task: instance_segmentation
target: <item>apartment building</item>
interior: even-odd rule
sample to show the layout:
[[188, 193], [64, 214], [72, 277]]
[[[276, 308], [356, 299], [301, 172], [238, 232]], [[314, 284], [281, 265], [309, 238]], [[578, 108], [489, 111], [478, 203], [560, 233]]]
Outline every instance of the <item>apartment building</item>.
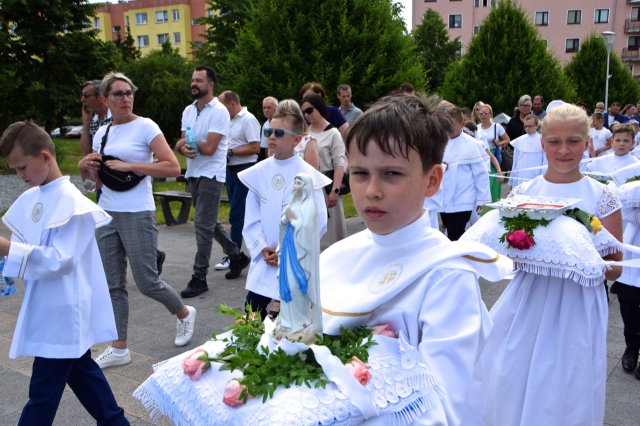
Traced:
[[156, 49], [160, 49], [163, 43], [169, 41], [173, 47], [178, 49], [179, 53], [186, 58], [192, 59], [192, 45], [204, 42], [205, 26], [197, 24], [197, 19], [212, 14], [211, 10], [206, 8], [206, 0], [131, 0], [111, 4], [105, 3], [96, 9], [96, 15], [93, 19], [92, 26], [99, 31], [98, 37], [104, 41], [116, 41], [118, 31], [124, 40], [127, 27], [130, 28], [131, 34], [143, 56]]
[[[579, 49], [582, 42], [587, 36], [593, 33], [600, 35], [604, 31], [612, 31], [616, 33], [612, 49], [626, 64], [636, 78], [640, 78], [640, 0], [581, 0], [577, 1], [559, 0], [519, 0], [520, 6], [529, 14], [531, 21], [538, 29], [541, 37], [562, 63], [567, 63]], [[473, 37], [478, 31], [486, 17], [499, 0], [412, 0], [413, 26], [419, 25], [427, 9], [432, 9], [440, 14], [448, 28], [449, 38], [460, 37], [463, 53]], [[517, 44], [517, 38], [512, 41]]]

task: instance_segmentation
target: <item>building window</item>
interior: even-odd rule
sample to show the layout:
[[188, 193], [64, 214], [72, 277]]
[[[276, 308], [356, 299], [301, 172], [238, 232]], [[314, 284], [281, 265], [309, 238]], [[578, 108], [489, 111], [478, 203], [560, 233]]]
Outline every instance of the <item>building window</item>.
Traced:
[[179, 21], [180, 17], [179, 9], [173, 9], [172, 11], [173, 21]]
[[212, 8], [207, 8], [206, 11], [206, 16], [208, 17], [212, 17], [214, 14], [214, 12]]
[[143, 12], [144, 13], [136, 13], [135, 15], [136, 21], [136, 25], [146, 25], [147, 23], [147, 13]]
[[128, 15], [125, 16], [126, 26], [128, 27], [130, 26], [130, 22], [129, 17]]
[[595, 12], [594, 23], [608, 23], [609, 13], [609, 9], [596, 9]]
[[577, 38], [574, 38], [570, 39], [566, 39], [566, 45], [565, 52], [568, 53], [573, 53], [578, 51], [579, 49], [579, 39]]
[[121, 32], [121, 27], [118, 25], [114, 26], [113, 25], [112, 32], [117, 33]]
[[549, 20], [549, 12], [547, 11], [543, 11], [541, 12], [536, 12], [535, 15], [535, 25], [538, 26], [548, 26]]
[[633, 74], [633, 64], [625, 64], [630, 73]]
[[480, 26], [475, 25], [474, 27], [473, 25], [473, 34], [477, 34], [479, 31]]
[[640, 50], [640, 36], [630, 36], [628, 40], [628, 50], [632, 50], [635, 51]]
[[179, 45], [181, 42], [181, 33], [179, 32], [174, 32], [174, 43], [175, 45]]
[[98, 17], [94, 17], [93, 20], [93, 24], [94, 28], [99, 29], [100, 29], [100, 18]]
[[192, 26], [200, 25], [199, 20], [199, 18], [192, 18], [191, 22]]
[[156, 23], [163, 23], [168, 22], [168, 13], [165, 9], [164, 11], [156, 11], [155, 13], [156, 19]]
[[640, 7], [632, 7], [631, 14], [631, 21], [640, 21]]
[[143, 36], [138, 36], [137, 39], [138, 48], [142, 48], [150, 46], [149, 45], [149, 39], [148, 35], [141, 35]]
[[492, 7], [496, 5], [496, 0], [475, 0], [474, 2], [474, 6], [477, 7], [488, 7], [490, 4]]
[[568, 11], [567, 20], [567, 24], [581, 24], [581, 10], [570, 10]]
[[449, 28], [462, 28], [462, 15], [460, 14], [451, 14], [453, 15], [449, 15]]
[[160, 33], [162, 34], [157, 34], [157, 43], [158, 45], [162, 45], [167, 42], [169, 42], [169, 34], [167, 33]]
[[438, 1], [436, 0], [424, 0], [425, 3], [434, 2]]

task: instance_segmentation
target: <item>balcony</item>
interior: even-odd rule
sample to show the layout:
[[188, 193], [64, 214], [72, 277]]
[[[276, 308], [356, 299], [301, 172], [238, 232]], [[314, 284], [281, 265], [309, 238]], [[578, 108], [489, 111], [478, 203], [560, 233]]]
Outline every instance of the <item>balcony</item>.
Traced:
[[635, 20], [627, 19], [625, 20], [624, 31], [626, 33], [640, 33], [640, 20]]
[[640, 0], [627, 0], [627, 4], [640, 4]]
[[629, 62], [635, 62], [640, 61], [640, 50], [636, 47], [630, 48], [626, 47], [628, 48], [623, 48], [622, 53], [622, 60]]

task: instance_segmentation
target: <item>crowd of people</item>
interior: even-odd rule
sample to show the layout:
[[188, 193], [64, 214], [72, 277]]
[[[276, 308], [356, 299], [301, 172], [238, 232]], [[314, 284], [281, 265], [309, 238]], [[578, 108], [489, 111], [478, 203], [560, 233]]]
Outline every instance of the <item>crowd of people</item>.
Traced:
[[[504, 126], [493, 121], [493, 106], [480, 100], [470, 109], [414, 93], [408, 84], [379, 100], [364, 112], [351, 103], [352, 89], [344, 83], [337, 88], [338, 108], [327, 104], [323, 85], [310, 81], [301, 87], [298, 100], [263, 98], [263, 124], [242, 105], [238, 94], [230, 90], [214, 95], [218, 77], [212, 68], [200, 65], [193, 70], [190, 87], [194, 101], [181, 114], [181, 137], [172, 150], [156, 123], [133, 113], [136, 86], [125, 74], [114, 72], [82, 86], [83, 120], [81, 177], [98, 182], [97, 206], [86, 199], [60, 174], [50, 137], [31, 122], [14, 123], [1, 137], [0, 154], [33, 188], [20, 197], [3, 218], [13, 233], [11, 241], [0, 237], [0, 256], [7, 256], [4, 274], [24, 278], [27, 288], [10, 356], [35, 355], [29, 401], [23, 413], [25, 425], [32, 419], [53, 419], [66, 382], [99, 423], [127, 424], [101, 370], [131, 363], [127, 340], [129, 306], [126, 277], [128, 264], [139, 292], [163, 304], [177, 320], [175, 346], [187, 346], [193, 335], [197, 310], [182, 301], [206, 292], [214, 239], [226, 255], [213, 268], [226, 271], [225, 279], [237, 279], [248, 266], [245, 304], [262, 317], [278, 317], [281, 289], [278, 278], [281, 233], [302, 209], [300, 202], [287, 212], [283, 210], [293, 195], [315, 200], [314, 216], [321, 249], [319, 277], [324, 332], [334, 334], [343, 326], [387, 324], [412, 345], [445, 386], [438, 403], [422, 409], [415, 424], [540, 425], [601, 425], [604, 417], [608, 280], [620, 302], [626, 346], [621, 366], [640, 380], [640, 282], [634, 269], [611, 266], [587, 284], [576, 282], [574, 275], [520, 268], [490, 313], [479, 293], [478, 276], [498, 281], [512, 264], [482, 244], [451, 243], [468, 237], [481, 226], [499, 226], [479, 217], [480, 207], [501, 198], [507, 175], [512, 197], [526, 194], [581, 199], [576, 206], [599, 220], [612, 237], [627, 244], [638, 244], [640, 185], [603, 183], [616, 171], [639, 164], [637, 107], [613, 102], [607, 111], [599, 104], [590, 116], [583, 108], [555, 100], [545, 107], [544, 96], [520, 96], [513, 116]], [[193, 200], [196, 251], [190, 280], [180, 294], [160, 277], [165, 254], [158, 250], [151, 179], [177, 177], [182, 173], [176, 154], [186, 158], [185, 178]], [[342, 199], [347, 187], [368, 230], [347, 237]], [[67, 322], [47, 322], [46, 334], [35, 327], [55, 298]], [[229, 233], [219, 221], [218, 211], [223, 184], [230, 202]], [[562, 257], [563, 242], [580, 233], [570, 227], [554, 236], [559, 243], [547, 249]], [[622, 261], [621, 247], [596, 252], [603, 260]], [[91, 361], [90, 346], [108, 340], [112, 345]], [[40, 282], [58, 282], [68, 290], [52, 296]], [[596, 250], [591, 239], [583, 239], [584, 250]], [[77, 262], [89, 252], [92, 262]], [[28, 230], [24, 212], [35, 225]], [[320, 315], [313, 296], [309, 305]], [[65, 208], [52, 208], [59, 198]], [[624, 259], [637, 255], [624, 251]], [[299, 325], [283, 324], [295, 331]]]

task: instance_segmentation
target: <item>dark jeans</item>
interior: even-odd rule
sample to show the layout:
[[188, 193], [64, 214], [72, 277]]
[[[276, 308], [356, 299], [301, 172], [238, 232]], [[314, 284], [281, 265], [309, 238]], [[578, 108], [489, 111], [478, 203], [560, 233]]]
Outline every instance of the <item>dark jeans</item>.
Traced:
[[616, 281], [616, 294], [619, 300], [620, 310], [624, 325], [624, 332], [625, 342], [627, 347], [636, 351], [640, 349], [640, 288], [624, 284]]
[[242, 246], [242, 233], [244, 222], [246, 199], [248, 193], [248, 189], [238, 178], [238, 173], [256, 164], [257, 163], [248, 163], [244, 164], [227, 166], [226, 177], [226, 185], [230, 206], [229, 220], [231, 227], [230, 233], [231, 239], [240, 249]]
[[251, 306], [251, 311], [260, 313], [262, 319], [264, 320], [267, 316], [267, 308], [272, 299], [253, 292], [248, 290], [246, 297], [245, 304]]
[[220, 195], [223, 184], [214, 178], [198, 177], [200, 178], [189, 178], [189, 186], [192, 196], [195, 212], [194, 223], [195, 227], [197, 250], [194, 261], [193, 272], [194, 276], [205, 279], [209, 268], [213, 239], [215, 239], [222, 247], [225, 254], [234, 259], [239, 253], [240, 247], [235, 244], [218, 221], [218, 213], [220, 201]]
[[452, 241], [457, 241], [462, 235], [465, 231], [465, 227], [469, 220], [471, 216], [472, 211], [464, 211], [460, 212], [448, 213], [441, 212], [440, 214], [442, 222], [444, 227], [447, 231], [448, 238]]
[[78, 399], [89, 413], [96, 419], [98, 425], [130, 425], [124, 414], [124, 410], [118, 406], [110, 387], [102, 371], [91, 357], [91, 352], [87, 351], [80, 359], [53, 359], [38, 357], [34, 359], [29, 391], [29, 400], [23, 409], [18, 425], [52, 425], [66, 384], [70, 387]]

